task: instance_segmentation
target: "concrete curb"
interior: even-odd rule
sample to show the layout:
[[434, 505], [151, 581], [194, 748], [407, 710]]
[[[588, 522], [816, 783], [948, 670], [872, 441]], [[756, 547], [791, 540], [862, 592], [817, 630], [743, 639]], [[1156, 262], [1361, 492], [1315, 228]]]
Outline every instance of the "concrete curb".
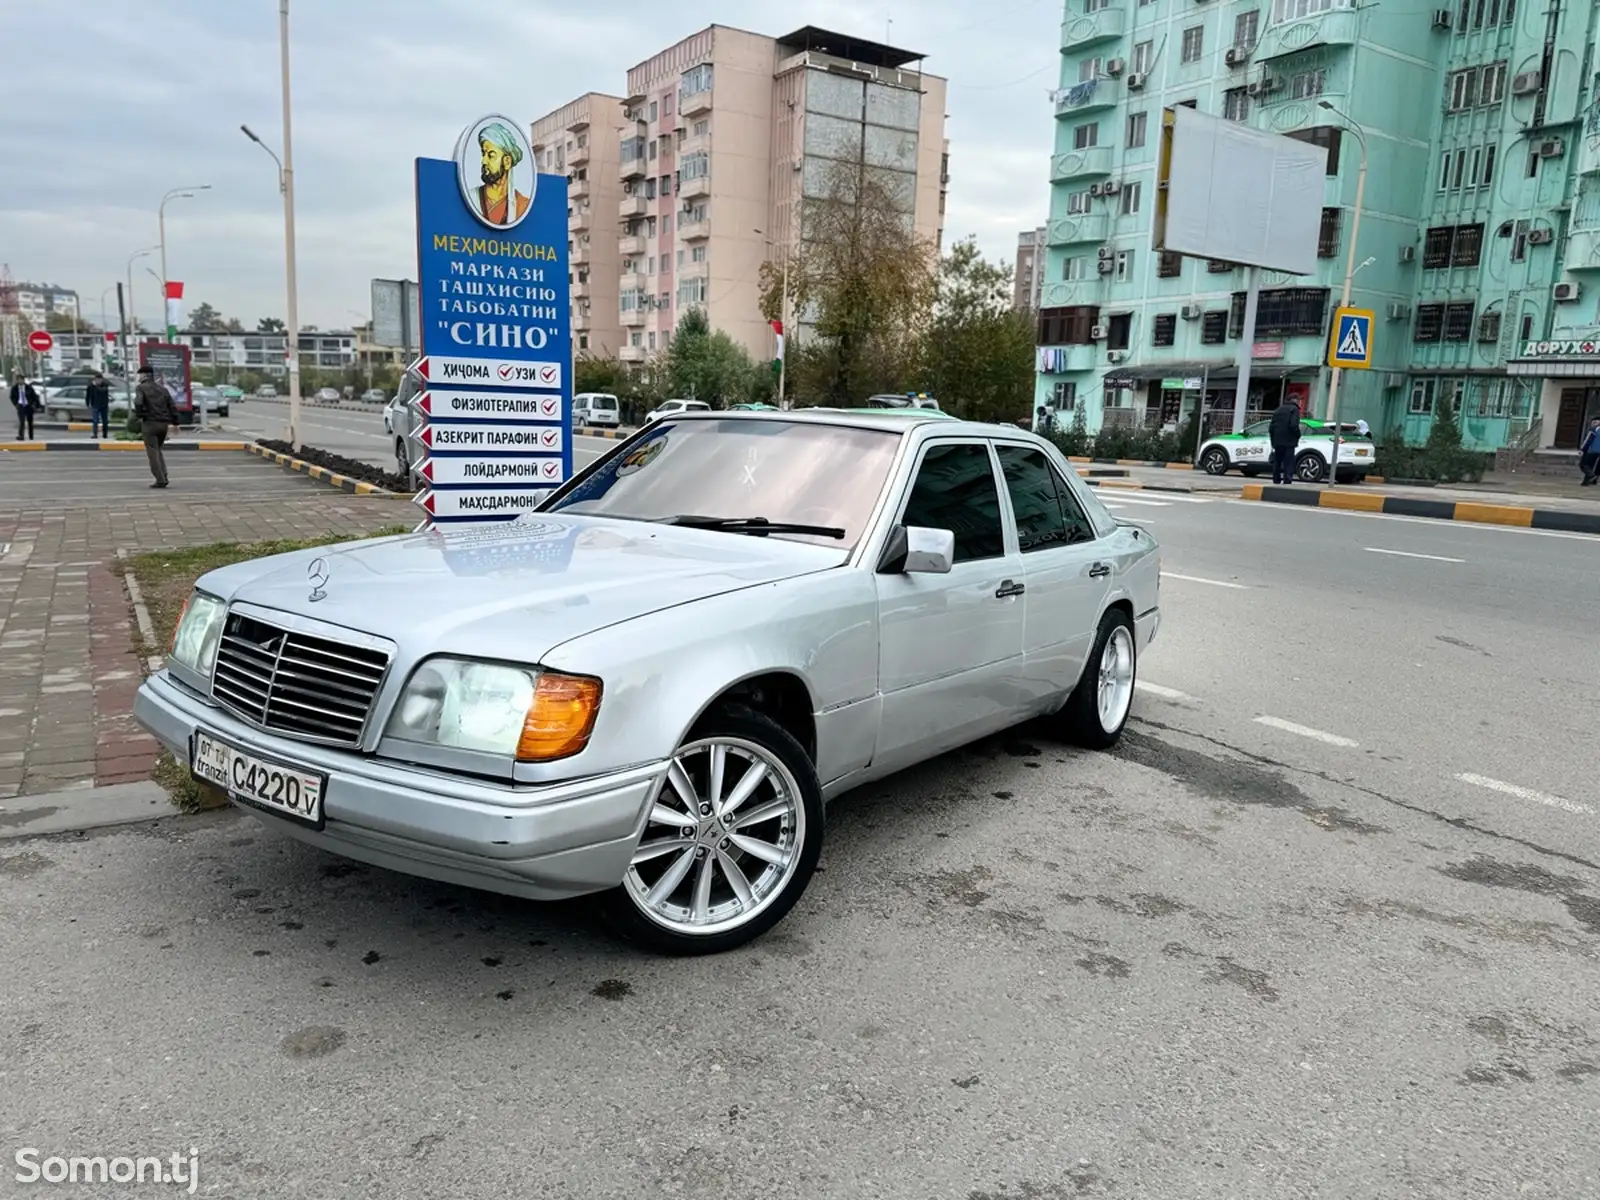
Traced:
[[144, 642], [153, 651], [144, 662], [148, 674], [159, 672], [164, 666], [164, 658], [156, 652], [160, 645], [155, 633], [151, 616], [142, 596], [142, 591], [134, 574], [127, 564], [128, 552], [118, 548], [116, 555], [134, 613], [137, 627]]
[[1116, 459], [1080, 456], [1069, 456], [1069, 461], [1074, 463], [1099, 464], [1126, 467], [1139, 467], [1143, 468], [1181, 470], [1189, 471], [1195, 469], [1192, 463], [1182, 462], [1168, 462]]
[[1314, 485], [1288, 486], [1252, 484], [1242, 488], [1241, 499], [1352, 511], [1555, 531], [1600, 534], [1600, 513], [1459, 501], [1432, 500], [1379, 494], [1343, 492]]
[[79, 832], [110, 826], [139, 823], [181, 815], [173, 806], [164, 788], [152, 780], [129, 783], [19, 796], [0, 803], [0, 842], [54, 834]]
[[269, 450], [258, 445], [241, 443], [239, 447], [254, 455], [271, 460], [289, 472], [305, 474], [314, 479], [328, 483], [334, 487], [356, 495], [373, 495], [407, 497], [412, 493], [397, 493], [368, 482], [356, 480], [282, 453]]
[[[28, 452], [39, 451], [80, 452], [144, 452], [143, 441], [55, 441], [43, 440], [22, 442], [0, 442], [0, 451]], [[247, 443], [240, 441], [198, 441], [168, 440], [163, 447], [167, 452], [210, 451], [239, 451], [247, 448]]]
[[636, 430], [603, 429], [594, 427], [574, 427], [572, 436], [582, 436], [596, 438], [619, 440], [632, 436]]

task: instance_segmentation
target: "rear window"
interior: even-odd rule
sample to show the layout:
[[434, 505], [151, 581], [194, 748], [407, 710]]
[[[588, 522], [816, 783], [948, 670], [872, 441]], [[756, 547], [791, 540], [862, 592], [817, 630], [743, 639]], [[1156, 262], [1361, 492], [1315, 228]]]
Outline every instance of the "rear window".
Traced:
[[593, 409], [611, 411], [616, 409], [618, 403], [616, 398], [612, 396], [594, 396], [589, 399], [589, 407]]

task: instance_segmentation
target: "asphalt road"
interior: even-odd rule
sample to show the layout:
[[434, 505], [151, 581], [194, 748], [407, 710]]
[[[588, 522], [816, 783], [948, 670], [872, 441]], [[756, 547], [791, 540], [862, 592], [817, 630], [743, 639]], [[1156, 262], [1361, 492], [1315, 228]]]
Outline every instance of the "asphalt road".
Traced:
[[1593, 786], [1600, 669], [1592, 616], [1600, 540], [1147, 493], [1106, 496], [1118, 515], [1146, 522], [1163, 543], [1165, 625], [1144, 663], [1133, 725], [1115, 753], [1077, 754], [1039, 727], [1020, 730], [841, 799], [832, 809], [823, 866], [803, 904], [763, 942], [711, 961], [650, 960], [608, 940], [582, 904], [528, 905], [351, 865], [286, 841], [234, 813], [98, 835], [10, 844], [0, 858], [0, 1192], [11, 1184], [13, 1146], [64, 1154], [198, 1152], [201, 1193], [227, 1196], [860, 1197], [972, 1200], [1538, 1197], [1600, 1196], [1593, 1130], [1600, 1090], [1600, 797]]
[[149, 500], [155, 493], [165, 498], [191, 495], [214, 503], [303, 496], [312, 491], [326, 491], [327, 485], [290, 473], [270, 461], [237, 451], [190, 451], [171, 449], [166, 454], [170, 485], [163, 493], [150, 491], [152, 479], [143, 448], [131, 451], [13, 452], [0, 451], [0, 510], [71, 505], [109, 505], [120, 500]]

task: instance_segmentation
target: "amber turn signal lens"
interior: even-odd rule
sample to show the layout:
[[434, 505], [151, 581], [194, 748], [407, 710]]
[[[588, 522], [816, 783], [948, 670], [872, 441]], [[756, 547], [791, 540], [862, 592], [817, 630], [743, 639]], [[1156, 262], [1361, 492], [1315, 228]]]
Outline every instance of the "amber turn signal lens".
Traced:
[[169, 657], [175, 653], [179, 633], [193, 600], [195, 592], [191, 591], [185, 602], [178, 618], [173, 627], [169, 649]]
[[518, 760], [547, 761], [568, 757], [583, 750], [591, 735], [601, 698], [602, 688], [600, 679], [545, 672], [539, 675], [533, 700], [524, 723], [517, 749]]

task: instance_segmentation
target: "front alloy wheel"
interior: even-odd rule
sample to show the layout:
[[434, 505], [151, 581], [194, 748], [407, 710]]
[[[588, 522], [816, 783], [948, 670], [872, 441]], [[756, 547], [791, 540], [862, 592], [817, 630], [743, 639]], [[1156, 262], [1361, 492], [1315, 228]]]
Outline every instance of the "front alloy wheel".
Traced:
[[700, 726], [674, 755], [622, 884], [607, 897], [607, 914], [624, 934], [660, 952], [701, 955], [731, 949], [755, 938], [778, 923], [803, 893], [820, 857], [823, 818], [820, 787], [806, 753], [789, 733], [760, 713], [742, 710], [715, 714]]
[[1208, 475], [1219, 476], [1226, 474], [1230, 465], [1227, 452], [1220, 447], [1213, 446], [1205, 451], [1201, 459], [1202, 468]]

